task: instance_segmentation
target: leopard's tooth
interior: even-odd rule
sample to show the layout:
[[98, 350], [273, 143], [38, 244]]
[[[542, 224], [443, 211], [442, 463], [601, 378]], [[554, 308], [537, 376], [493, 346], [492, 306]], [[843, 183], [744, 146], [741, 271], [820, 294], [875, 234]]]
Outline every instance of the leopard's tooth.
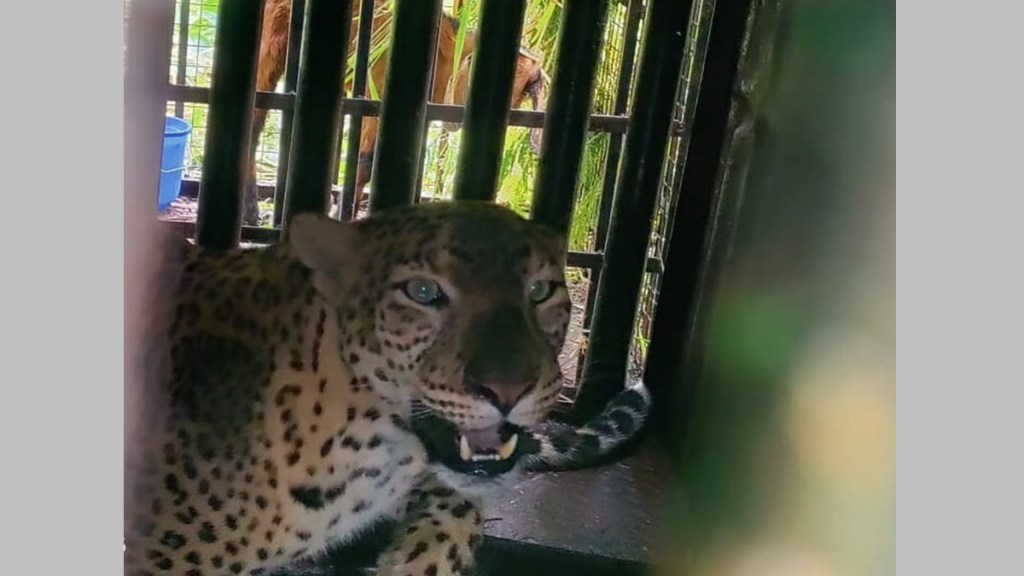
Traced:
[[459, 450], [459, 455], [463, 461], [469, 461], [473, 458], [473, 453], [471, 448], [467, 439], [464, 435], [460, 435]]
[[498, 448], [498, 455], [499, 459], [504, 460], [509, 458], [514, 452], [517, 446], [518, 439], [518, 435], [514, 434]]

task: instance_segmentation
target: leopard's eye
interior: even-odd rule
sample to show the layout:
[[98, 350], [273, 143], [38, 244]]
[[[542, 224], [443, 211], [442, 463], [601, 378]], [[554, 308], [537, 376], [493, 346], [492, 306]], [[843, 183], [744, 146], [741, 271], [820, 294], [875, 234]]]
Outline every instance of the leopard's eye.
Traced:
[[401, 287], [405, 294], [416, 303], [429, 306], [436, 306], [444, 303], [447, 298], [440, 286], [436, 281], [420, 278], [415, 278], [405, 282]]
[[528, 297], [532, 303], [537, 304], [547, 300], [553, 294], [555, 286], [554, 282], [541, 280], [532, 282], [528, 288]]

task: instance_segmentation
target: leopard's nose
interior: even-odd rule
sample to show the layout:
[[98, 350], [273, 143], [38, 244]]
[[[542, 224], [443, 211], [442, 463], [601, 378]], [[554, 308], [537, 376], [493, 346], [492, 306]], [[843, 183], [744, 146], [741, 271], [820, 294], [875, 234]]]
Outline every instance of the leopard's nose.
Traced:
[[475, 381], [469, 385], [470, 392], [488, 401], [500, 411], [503, 415], [507, 415], [524, 395], [532, 388], [533, 383], [526, 380], [511, 380], [507, 381], [492, 379]]
[[546, 352], [541, 341], [533, 331], [529, 319], [520, 308], [510, 305], [493, 308], [483, 313], [476, 319], [471, 338], [466, 342], [469, 349], [464, 370], [463, 379], [465, 390], [488, 401], [504, 414], [508, 414], [535, 383], [540, 373], [540, 360]]

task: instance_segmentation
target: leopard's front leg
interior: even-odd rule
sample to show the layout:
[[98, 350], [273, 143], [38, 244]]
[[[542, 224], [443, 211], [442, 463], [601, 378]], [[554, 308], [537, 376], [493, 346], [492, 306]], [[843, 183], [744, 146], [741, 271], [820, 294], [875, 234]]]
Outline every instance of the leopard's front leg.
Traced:
[[459, 493], [428, 472], [411, 492], [396, 532], [395, 542], [383, 553], [378, 563], [377, 576], [468, 576], [474, 573], [474, 554], [482, 538], [482, 519], [480, 502], [477, 498]]

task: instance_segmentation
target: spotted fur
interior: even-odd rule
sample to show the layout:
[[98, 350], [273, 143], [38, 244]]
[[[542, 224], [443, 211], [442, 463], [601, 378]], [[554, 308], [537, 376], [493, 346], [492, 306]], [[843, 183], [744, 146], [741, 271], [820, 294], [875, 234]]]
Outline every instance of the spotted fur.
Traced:
[[[127, 464], [126, 574], [264, 574], [349, 539], [381, 518], [397, 520], [396, 539], [378, 562], [378, 575], [469, 575], [483, 531], [479, 500], [432, 449], [431, 434], [445, 434], [433, 421], [458, 431], [512, 426], [524, 435], [514, 461], [522, 469], [558, 469], [596, 462], [637, 431], [645, 416], [648, 398], [641, 383], [619, 395], [598, 418], [578, 430], [562, 427], [532, 433], [553, 407], [563, 378], [557, 360], [568, 327], [570, 304], [564, 285], [564, 238], [491, 203], [423, 204], [387, 211], [354, 223], [338, 223], [313, 214], [294, 217], [289, 241], [274, 246], [217, 253], [179, 244], [167, 251], [174, 292], [153, 310], [154, 336], [150, 365], [148, 428], [138, 433], [146, 458]], [[410, 296], [410, 280], [434, 282], [444, 297], [426, 305]]]
[[617, 394], [599, 414], [579, 428], [552, 421], [544, 423], [530, 435], [532, 442], [523, 464], [523, 469], [533, 471], [554, 471], [587, 468], [603, 463], [613, 456], [639, 433], [646, 421], [650, 408], [650, 394], [643, 381], [637, 378], [625, 389]]

